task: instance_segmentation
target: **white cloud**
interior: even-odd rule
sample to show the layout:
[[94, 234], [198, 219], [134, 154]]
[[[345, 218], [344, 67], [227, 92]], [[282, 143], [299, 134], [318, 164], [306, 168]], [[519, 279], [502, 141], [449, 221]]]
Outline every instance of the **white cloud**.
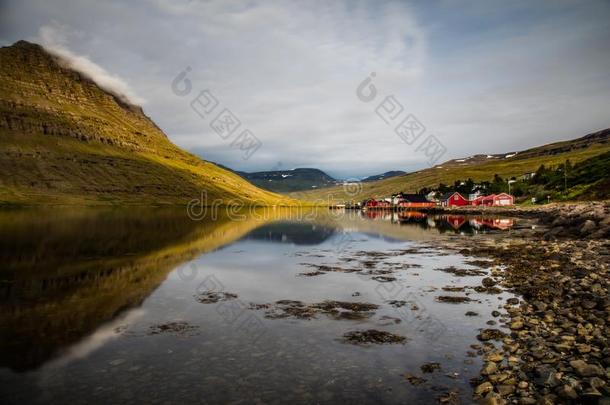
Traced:
[[70, 29], [66, 27], [56, 23], [52, 25], [47, 25], [40, 27], [38, 38], [40, 44], [52, 54], [60, 58], [70, 68], [79, 72], [95, 82], [103, 89], [113, 94], [123, 101], [131, 104], [142, 105], [146, 102], [143, 98], [139, 97], [123, 79], [116, 75], [109, 73], [103, 68], [92, 61], [86, 56], [82, 55], [78, 55], [68, 49], [67, 38]]
[[[396, 169], [411, 170], [425, 166], [426, 157], [404, 143], [374, 114], [375, 102], [364, 104], [355, 97], [356, 86], [372, 71], [377, 73], [375, 83], [382, 97], [393, 93], [409, 113], [415, 114], [448, 148], [446, 159], [481, 153], [500, 153], [574, 137], [609, 126], [606, 106], [610, 103], [610, 52], [610, 31], [607, 20], [610, 4], [604, 0], [591, 0], [585, 8], [569, 1], [554, 0], [501, 2], [462, 0], [432, 2], [349, 0], [296, 2], [276, 0], [139, 0], [134, 2], [83, 0], [76, 2], [69, 0], [6, 0], [5, 13], [0, 13], [0, 38], [16, 40], [42, 34], [51, 27], [52, 46], [72, 55], [90, 55], [102, 71], [97, 81], [111, 78], [109, 87], [134, 98], [126, 83], [147, 101], [146, 111], [175, 142], [207, 158], [241, 170], [264, 170], [282, 162], [285, 167], [313, 166], [349, 177]], [[170, 82], [185, 66], [192, 66], [190, 77], [195, 90], [210, 89], [264, 144], [247, 162], [189, 108], [190, 97], [181, 98], [171, 93]]]

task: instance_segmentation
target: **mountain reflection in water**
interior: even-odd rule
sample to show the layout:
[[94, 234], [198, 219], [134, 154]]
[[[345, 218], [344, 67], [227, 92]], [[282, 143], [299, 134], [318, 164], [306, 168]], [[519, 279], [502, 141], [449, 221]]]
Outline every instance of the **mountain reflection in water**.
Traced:
[[318, 245], [325, 241], [335, 233], [335, 229], [310, 223], [298, 223], [281, 222], [270, 225], [264, 225], [259, 228], [251, 231], [244, 239], [261, 240], [278, 243], [292, 243], [296, 245]]
[[[245, 215], [237, 220], [224, 214], [197, 221], [189, 219], [184, 209], [165, 208], [97, 209], [57, 209], [0, 211], [0, 390], [10, 395], [5, 403], [41, 403], [52, 394], [58, 403], [73, 401], [80, 389], [80, 400], [118, 399], [136, 392], [145, 399], [160, 396], [165, 400], [175, 400], [173, 392], [157, 390], [166, 375], [188, 369], [181, 391], [186, 401], [208, 394], [220, 402], [246, 398], [228, 381], [222, 390], [215, 390], [213, 385], [197, 384], [202, 375], [211, 381], [227, 373], [245, 378], [244, 390], [251, 392], [250, 380], [268, 400], [273, 397], [301, 398], [291, 381], [307, 375], [307, 395], [316, 395], [319, 379], [335, 378], [342, 382], [323, 396], [333, 395], [338, 401], [347, 400], [345, 387], [350, 384], [355, 397], [388, 402], [426, 397], [427, 393], [408, 387], [401, 376], [404, 365], [440, 359], [446, 351], [467, 348], [479, 328], [485, 326], [485, 316], [460, 319], [465, 309], [436, 303], [428, 289], [456, 282], [454, 276], [434, 269], [465, 265], [464, 258], [428, 247], [417, 253], [419, 247], [446, 232], [475, 235], [481, 232], [500, 232], [514, 223], [508, 219], [455, 216], [432, 216], [417, 212], [384, 213], [332, 212], [323, 208], [301, 216], [284, 209], [267, 210], [263, 215]], [[434, 346], [408, 322], [387, 324], [387, 320], [334, 321], [323, 318], [310, 322], [262, 320], [272, 337], [256, 347], [219, 318], [214, 305], [203, 305], [192, 298], [200, 282], [212, 274], [243, 302], [249, 315], [257, 314], [246, 307], [251, 303], [263, 304], [283, 299], [321, 302], [328, 299], [368, 301], [380, 306], [379, 317], [396, 315], [378, 295], [387, 286], [366, 273], [375, 267], [375, 254], [386, 255], [389, 267], [406, 264], [395, 276], [452, 330]], [[354, 327], [381, 328], [380, 323], [410, 337], [408, 345], [363, 349], [341, 343], [337, 338]], [[179, 321], [197, 330], [192, 336], [150, 335], [151, 327]], [[361, 275], [341, 271], [313, 277], [302, 276], [317, 266], [339, 269], [360, 266]], [[495, 305], [497, 297], [483, 297], [469, 308], [482, 312], [487, 300]], [[138, 379], [131, 369], [147, 370], [146, 378]], [[397, 257], [397, 248], [414, 252]], [[477, 362], [468, 365], [468, 372], [476, 373]], [[464, 368], [457, 360], [447, 366]], [[467, 388], [467, 380], [455, 382]], [[93, 390], [103, 385], [107, 392]], [[374, 254], [367, 261], [362, 254]], [[287, 358], [274, 360], [279, 353]], [[263, 362], [266, 371], [258, 373]], [[230, 367], [225, 361], [237, 361]], [[167, 351], [177, 354], [167, 358]]]
[[113, 210], [104, 209], [68, 210], [56, 209], [0, 212], [0, 259], [3, 264], [0, 275], [0, 367], [9, 367], [15, 370], [26, 370], [37, 367], [58, 353], [60, 349], [79, 340], [103, 323], [111, 320], [127, 309], [139, 306], [175, 267], [201, 254], [221, 247], [240, 238], [263, 222], [256, 220], [234, 222], [222, 216], [213, 221], [192, 221], [183, 209], [147, 209]]

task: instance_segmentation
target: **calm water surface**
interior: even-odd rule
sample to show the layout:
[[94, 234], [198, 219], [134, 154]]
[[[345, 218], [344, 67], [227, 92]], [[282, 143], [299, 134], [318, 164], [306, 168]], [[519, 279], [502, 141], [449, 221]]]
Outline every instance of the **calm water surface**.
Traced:
[[[436, 403], [436, 397], [452, 390], [466, 403], [471, 402], [469, 379], [478, 375], [480, 360], [466, 355], [477, 334], [509, 293], [445, 292], [442, 287], [479, 286], [484, 275], [459, 276], [439, 270], [451, 267], [486, 271], [438, 242], [447, 236], [483, 238], [510, 230], [514, 221], [500, 218], [432, 217], [416, 213], [292, 213], [278, 210], [231, 220], [224, 215], [193, 222], [182, 209], [88, 210], [21, 210], [0, 213], [0, 307], [0, 403], [286, 403]], [[310, 320], [283, 315], [279, 300], [299, 301], [305, 306], [332, 300], [376, 304], [378, 308], [363, 315], [315, 312]], [[403, 343], [356, 345], [344, 341], [343, 334], [370, 329], [390, 332], [407, 338]], [[438, 302], [438, 296], [467, 296], [473, 301], [460, 304]], [[442, 368], [430, 374], [421, 373], [421, 364], [438, 361]], [[416, 386], [405, 379], [406, 372], [427, 380]], [[392, 300], [405, 301], [403, 306], [392, 305]], [[465, 316], [471, 310], [479, 316]]]

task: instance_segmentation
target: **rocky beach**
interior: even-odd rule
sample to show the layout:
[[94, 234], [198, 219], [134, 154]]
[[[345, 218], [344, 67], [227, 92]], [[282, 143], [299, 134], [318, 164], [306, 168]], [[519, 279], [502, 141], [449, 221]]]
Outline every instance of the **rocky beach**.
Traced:
[[610, 203], [584, 203], [565, 205], [556, 205], [530, 209], [522, 208], [501, 209], [504, 214], [535, 219], [537, 225], [520, 228], [494, 238], [451, 238], [451, 245], [463, 254], [491, 259], [494, 264], [488, 284], [497, 284], [519, 295], [520, 299], [509, 299], [500, 306], [504, 313], [493, 311], [503, 328], [483, 330], [477, 337], [481, 342], [472, 346], [484, 360], [480, 377], [472, 381], [475, 399], [484, 404], [582, 404], [610, 404], [610, 350], [609, 343], [610, 303], [609, 289], [610, 241]]

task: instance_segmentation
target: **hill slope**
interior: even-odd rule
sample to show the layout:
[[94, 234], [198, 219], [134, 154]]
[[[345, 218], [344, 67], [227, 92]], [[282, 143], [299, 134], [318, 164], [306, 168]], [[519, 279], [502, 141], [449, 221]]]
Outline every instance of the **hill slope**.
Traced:
[[143, 112], [141, 108], [130, 104], [120, 97], [105, 91], [84, 75], [67, 67], [65, 62], [50, 54], [38, 45], [20, 41], [11, 46], [0, 48], [0, 203], [78, 203], [97, 204], [120, 203], [154, 204], [163, 203], [186, 203], [206, 192], [209, 200], [221, 199], [225, 204], [236, 198], [245, 203], [292, 204], [293, 200], [259, 189], [235, 174], [183, 151], [169, 141], [167, 137]]
[[474, 181], [491, 181], [496, 173], [504, 178], [518, 177], [528, 173], [535, 172], [540, 165], [552, 166], [562, 164], [567, 158], [574, 164], [599, 155], [610, 150], [610, 129], [605, 129], [574, 140], [558, 142], [533, 148], [520, 152], [513, 152], [505, 154], [487, 155], [477, 155], [462, 159], [455, 159], [430, 168], [383, 180], [363, 183], [357, 194], [349, 194], [341, 187], [334, 187], [315, 191], [291, 193], [291, 196], [311, 201], [359, 201], [369, 198], [384, 197], [400, 191], [413, 193], [424, 187], [436, 187], [441, 183], [451, 185], [457, 180], [464, 180], [471, 177]]
[[398, 170], [399, 171], [389, 171], [381, 174], [369, 176], [361, 180], [363, 182], [369, 182], [381, 180], [406, 174], [406, 172]]
[[288, 192], [314, 189], [332, 186], [337, 184], [336, 180], [321, 170], [313, 168], [298, 168], [290, 170], [268, 171], [247, 173], [245, 172], [238, 172], [240, 175], [248, 180], [253, 184], [261, 188], [276, 192]]

